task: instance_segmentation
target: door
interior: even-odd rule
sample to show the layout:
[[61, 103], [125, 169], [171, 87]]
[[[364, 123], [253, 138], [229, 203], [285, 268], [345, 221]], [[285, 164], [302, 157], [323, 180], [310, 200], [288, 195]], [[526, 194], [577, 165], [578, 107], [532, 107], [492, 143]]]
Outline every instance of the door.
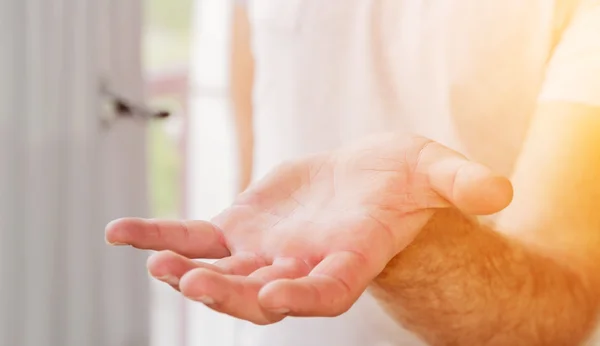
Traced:
[[102, 125], [104, 101], [100, 88], [103, 82], [124, 98], [141, 102], [140, 36], [141, 8], [139, 0], [0, 0], [0, 151], [0, 345], [41, 346], [127, 346], [148, 345], [148, 279], [143, 270], [146, 254], [129, 250], [105, 246], [103, 231], [107, 221], [122, 216], [147, 216], [146, 189], [145, 123], [119, 119], [108, 127]]

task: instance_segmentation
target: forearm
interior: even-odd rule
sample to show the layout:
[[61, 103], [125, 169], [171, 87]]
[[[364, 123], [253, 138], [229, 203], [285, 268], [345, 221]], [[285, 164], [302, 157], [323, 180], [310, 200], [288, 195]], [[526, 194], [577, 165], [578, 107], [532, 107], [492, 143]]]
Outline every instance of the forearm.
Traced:
[[438, 212], [415, 241], [406, 249], [392, 260], [371, 287], [373, 293], [391, 315], [406, 327], [412, 330], [433, 345], [576, 345], [584, 340], [592, 330], [598, 309], [598, 300], [592, 285], [587, 278], [555, 260], [541, 255], [451, 210]]
[[239, 191], [244, 190], [250, 182], [252, 173], [254, 144], [252, 115], [253, 117], [252, 94], [254, 75], [254, 63], [250, 43], [250, 28], [245, 7], [237, 4], [234, 8], [233, 19], [230, 75], [231, 81], [231, 93], [235, 122], [236, 137], [237, 139], [239, 173], [238, 186]]
[[241, 192], [247, 188], [251, 181], [253, 168], [253, 160], [254, 140], [250, 120], [247, 124], [240, 121], [237, 126], [237, 137], [238, 159], [238, 191]]

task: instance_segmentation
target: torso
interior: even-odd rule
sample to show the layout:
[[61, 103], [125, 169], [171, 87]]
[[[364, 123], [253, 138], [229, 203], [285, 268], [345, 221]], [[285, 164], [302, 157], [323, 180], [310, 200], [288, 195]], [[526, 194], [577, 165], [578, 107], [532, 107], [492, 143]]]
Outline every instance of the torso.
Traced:
[[[506, 175], [510, 174], [526, 133], [544, 77], [545, 67], [573, 1], [561, 0], [300, 0], [249, 0], [256, 66], [255, 103], [256, 163], [255, 176], [260, 177], [281, 160], [312, 152], [330, 149], [369, 133], [394, 130], [419, 133], [452, 147]], [[420, 345], [408, 334], [401, 334], [368, 296], [364, 298], [343, 318], [324, 320], [289, 320], [274, 326], [258, 329], [244, 326], [248, 338], [240, 337], [241, 345], [273, 346], [278, 345]], [[310, 339], [316, 333], [329, 333], [329, 337]]]

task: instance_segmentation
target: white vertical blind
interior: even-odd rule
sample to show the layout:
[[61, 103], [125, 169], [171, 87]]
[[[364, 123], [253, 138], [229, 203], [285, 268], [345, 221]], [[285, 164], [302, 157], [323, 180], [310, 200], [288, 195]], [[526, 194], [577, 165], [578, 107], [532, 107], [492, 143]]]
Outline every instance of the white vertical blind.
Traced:
[[145, 142], [144, 125], [121, 121], [106, 132], [100, 125], [101, 99], [98, 92], [99, 80], [103, 77], [125, 96], [138, 100], [141, 96], [140, 45], [141, 9], [139, 0], [0, 0], [0, 155], [0, 345], [39, 346], [135, 346], [148, 344], [147, 278], [143, 268], [146, 255], [126, 249], [109, 248], [103, 242], [103, 227], [110, 219], [127, 215], [146, 216]]

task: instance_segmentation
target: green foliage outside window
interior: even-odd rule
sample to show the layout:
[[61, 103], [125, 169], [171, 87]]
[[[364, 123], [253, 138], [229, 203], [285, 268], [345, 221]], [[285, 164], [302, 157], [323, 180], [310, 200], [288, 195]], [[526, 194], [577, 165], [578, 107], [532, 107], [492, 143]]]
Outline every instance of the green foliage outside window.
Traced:
[[[191, 24], [194, 0], [145, 0], [144, 54], [144, 63], [146, 75], [187, 65], [189, 61], [190, 50]], [[157, 121], [150, 124], [148, 133], [150, 208], [153, 217], [177, 217], [181, 209], [182, 165], [183, 160], [177, 138], [172, 138], [166, 130], [166, 121]], [[161, 103], [171, 95], [161, 95], [159, 100], [148, 100], [153, 104]]]

